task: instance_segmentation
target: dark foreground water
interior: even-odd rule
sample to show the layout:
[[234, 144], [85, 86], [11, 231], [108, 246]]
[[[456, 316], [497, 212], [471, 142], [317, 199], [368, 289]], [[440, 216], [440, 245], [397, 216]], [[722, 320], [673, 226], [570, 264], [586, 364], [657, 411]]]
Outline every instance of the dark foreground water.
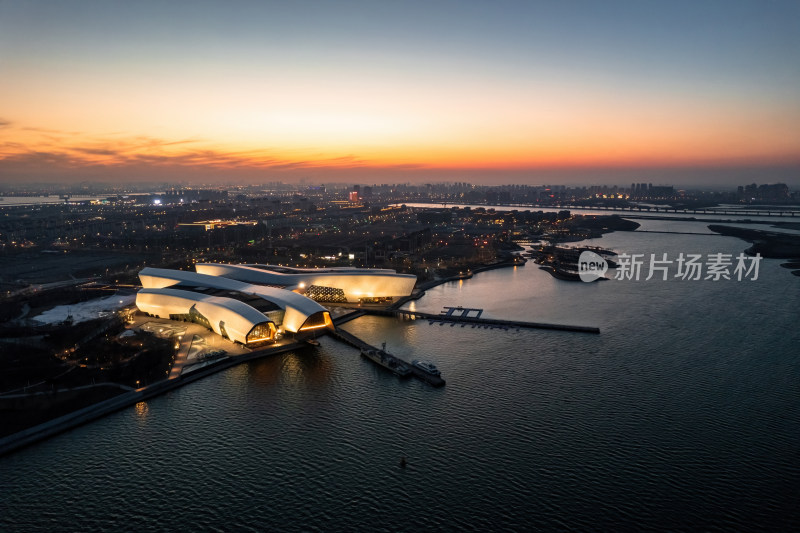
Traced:
[[[534, 265], [490, 272], [431, 290], [415, 307], [438, 312], [444, 304], [482, 307], [491, 316], [600, 326], [601, 335], [532, 330], [504, 331], [365, 317], [347, 325], [348, 330], [400, 354], [425, 357], [438, 364], [449, 382], [443, 390], [389, 376], [334, 339], [322, 338], [322, 347], [245, 364], [0, 459], [0, 531], [180, 530], [325, 531], [512, 530], [797, 530], [800, 526], [800, 317], [800, 278], [766, 260], [757, 282], [610, 281], [588, 285], [555, 280]], [[616, 233], [598, 242], [624, 252], [739, 252], [746, 244], [726, 237]], [[398, 468], [400, 456], [408, 457], [408, 468]]]

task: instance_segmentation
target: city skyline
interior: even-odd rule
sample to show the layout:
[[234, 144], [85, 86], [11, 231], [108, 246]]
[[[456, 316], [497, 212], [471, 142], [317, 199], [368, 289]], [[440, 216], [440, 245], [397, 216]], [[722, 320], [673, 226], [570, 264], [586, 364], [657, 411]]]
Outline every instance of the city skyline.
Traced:
[[189, 183], [291, 181], [343, 182], [468, 181], [490, 183], [662, 183], [733, 186], [754, 181], [800, 184], [800, 35], [795, 31], [800, 5], [792, 2], [616, 3], [576, 2], [567, 6], [537, 2], [389, 4], [355, 2], [271, 4], [240, 2], [233, 5], [77, 2], [66, 4], [44, 2], [0, 3], [0, 69], [7, 81], [0, 89], [0, 181], [184, 181]]

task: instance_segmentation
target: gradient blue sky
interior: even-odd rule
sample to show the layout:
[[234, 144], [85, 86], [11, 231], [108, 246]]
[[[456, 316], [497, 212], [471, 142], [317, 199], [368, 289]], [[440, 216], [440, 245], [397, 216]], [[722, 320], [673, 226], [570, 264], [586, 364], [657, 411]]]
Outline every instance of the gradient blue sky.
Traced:
[[495, 2], [0, 2], [0, 181], [74, 181], [79, 179], [285, 181], [302, 178], [323, 181], [375, 181], [456, 180], [516, 182], [630, 182], [633, 176], [645, 181], [688, 184], [782, 181], [800, 183], [800, 1], [653, 2], [649, 1]]

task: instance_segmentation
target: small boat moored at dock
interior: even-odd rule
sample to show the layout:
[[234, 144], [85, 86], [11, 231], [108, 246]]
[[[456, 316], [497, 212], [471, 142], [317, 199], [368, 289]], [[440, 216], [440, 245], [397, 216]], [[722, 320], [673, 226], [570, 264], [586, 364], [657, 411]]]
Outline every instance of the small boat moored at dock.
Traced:
[[419, 360], [413, 360], [412, 365], [431, 375], [436, 376], [440, 376], [441, 372], [437, 368], [436, 366], [431, 363]]
[[419, 360], [413, 360], [411, 364], [411, 369], [414, 376], [421, 380], [422, 380], [435, 387], [441, 387], [447, 382], [441, 377], [441, 373], [436, 366], [431, 363]]

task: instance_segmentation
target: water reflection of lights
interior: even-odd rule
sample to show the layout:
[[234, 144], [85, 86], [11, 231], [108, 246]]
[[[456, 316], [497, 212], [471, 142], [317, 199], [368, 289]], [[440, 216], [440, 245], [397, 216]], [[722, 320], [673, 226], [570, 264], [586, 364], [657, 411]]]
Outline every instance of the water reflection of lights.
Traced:
[[284, 373], [289, 379], [289, 381], [294, 381], [299, 380], [303, 372], [302, 367], [298, 358], [294, 353], [288, 353], [284, 359], [283, 369]]
[[300, 353], [289, 352], [284, 359], [284, 365], [283, 378], [287, 380], [306, 383], [312, 387], [321, 387], [330, 381], [334, 369], [331, 358], [325, 352], [324, 347], [320, 348], [316, 348], [312, 351], [306, 350]]
[[143, 401], [135, 404], [135, 410], [136, 414], [139, 419], [145, 419], [149, 413], [149, 407], [147, 403]]

